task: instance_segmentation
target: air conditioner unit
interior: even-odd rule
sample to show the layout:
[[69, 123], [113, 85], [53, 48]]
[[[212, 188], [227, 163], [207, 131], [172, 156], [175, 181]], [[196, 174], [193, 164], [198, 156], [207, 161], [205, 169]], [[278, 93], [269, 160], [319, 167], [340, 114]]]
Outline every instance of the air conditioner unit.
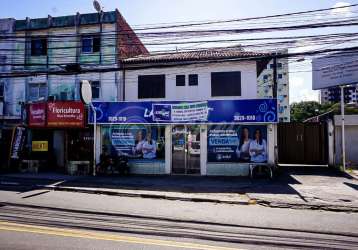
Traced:
[[4, 102], [0, 102], [0, 116], [3, 116], [4, 114]]
[[49, 96], [48, 97], [48, 101], [51, 102], [56, 101], [56, 96], [52, 95], [51, 95]]

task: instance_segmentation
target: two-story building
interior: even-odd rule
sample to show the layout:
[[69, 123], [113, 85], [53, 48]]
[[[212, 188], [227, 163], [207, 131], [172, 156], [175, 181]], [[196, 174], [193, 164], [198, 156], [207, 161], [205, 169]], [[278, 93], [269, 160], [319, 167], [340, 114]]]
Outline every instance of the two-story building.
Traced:
[[247, 176], [250, 164], [275, 164], [277, 108], [277, 99], [267, 98], [259, 99], [257, 93], [257, 77], [268, 63], [270, 54], [247, 52], [237, 48], [229, 49], [215, 49], [152, 55], [144, 55], [126, 59], [122, 61], [124, 101], [120, 102], [95, 102], [97, 110], [98, 138], [97, 159], [101, 153], [112, 154], [126, 154], [130, 160], [131, 172], [137, 174], [185, 174]]

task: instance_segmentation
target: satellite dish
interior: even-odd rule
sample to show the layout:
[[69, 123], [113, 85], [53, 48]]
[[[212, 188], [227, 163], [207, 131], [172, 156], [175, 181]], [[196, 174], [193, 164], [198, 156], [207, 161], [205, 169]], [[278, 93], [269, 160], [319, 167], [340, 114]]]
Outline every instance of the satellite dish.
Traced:
[[81, 81], [80, 90], [80, 96], [83, 103], [87, 105], [91, 103], [92, 101], [92, 90], [91, 85], [88, 80], [83, 80]]
[[100, 12], [102, 10], [101, 7], [100, 3], [96, 0], [93, 1], [93, 6], [97, 12]]

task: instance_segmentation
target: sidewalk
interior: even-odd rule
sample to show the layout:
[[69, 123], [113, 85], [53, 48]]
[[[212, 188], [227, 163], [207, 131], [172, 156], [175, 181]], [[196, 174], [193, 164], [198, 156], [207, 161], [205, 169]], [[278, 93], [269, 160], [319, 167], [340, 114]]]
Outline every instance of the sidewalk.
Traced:
[[4, 175], [0, 176], [0, 187], [10, 181], [23, 185], [31, 185], [35, 188], [58, 191], [77, 192], [118, 196], [137, 197], [155, 199], [180, 200], [185, 201], [222, 203], [242, 205], [257, 204], [270, 207], [300, 209], [312, 209], [349, 212], [358, 212], [358, 181], [326, 168], [298, 168], [287, 170], [275, 180], [260, 179], [252, 180], [246, 177], [213, 177], [191, 176], [143, 176], [109, 177], [73, 176], [51, 175]]

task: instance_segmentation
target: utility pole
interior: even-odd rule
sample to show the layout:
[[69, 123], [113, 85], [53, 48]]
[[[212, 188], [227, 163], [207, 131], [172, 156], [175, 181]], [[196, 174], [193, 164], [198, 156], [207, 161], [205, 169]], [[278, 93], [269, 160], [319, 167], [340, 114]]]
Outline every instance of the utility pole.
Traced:
[[342, 135], [342, 156], [343, 170], [346, 171], [346, 159], [345, 142], [345, 100], [344, 95], [345, 97], [344, 88], [346, 87], [342, 86], [341, 87], [341, 117], [342, 121], [341, 127]]

